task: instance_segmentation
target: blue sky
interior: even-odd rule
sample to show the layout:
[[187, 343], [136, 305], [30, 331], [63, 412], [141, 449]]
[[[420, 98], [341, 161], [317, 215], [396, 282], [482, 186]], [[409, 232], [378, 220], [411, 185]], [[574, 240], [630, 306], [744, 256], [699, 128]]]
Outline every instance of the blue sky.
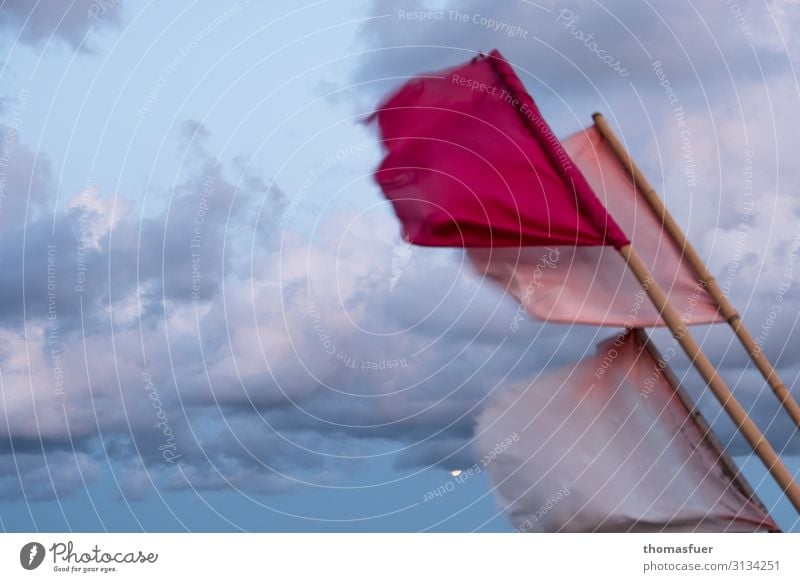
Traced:
[[[471, 273], [458, 251], [404, 248], [391, 210], [370, 177], [382, 154], [373, 129], [361, 123], [387, 91], [413, 74], [457, 63], [498, 46], [516, 67], [555, 130], [563, 136], [589, 123], [593, 110], [605, 111], [645, 169], [791, 386], [800, 374], [796, 259], [800, 228], [797, 152], [797, 9], [788, 2], [678, 3], [665, 7], [617, 2], [458, 2], [459, 20], [449, 2], [153, 2], [78, 0], [71, 2], [6, 0], [1, 6], [0, 135], [12, 135], [13, 153], [0, 207], [3, 253], [0, 274], [0, 377], [5, 415], [0, 416], [0, 528], [12, 531], [45, 530], [510, 531], [484, 473], [428, 503], [424, 495], [449, 480], [448, 470], [473, 464], [471, 444], [476, 415], [502, 385], [580, 358], [613, 331], [526, 322], [511, 338], [506, 331], [517, 305]], [[800, 471], [800, 442], [726, 328], [698, 331], [709, 354], [795, 472]], [[696, 378], [687, 373], [686, 384], [767, 504], [785, 529], [800, 525]], [[659, 62], [689, 123], [697, 187], [687, 183], [687, 159], [673, 107], [652, 63]], [[601, 60], [582, 38], [589, 34], [626, 69], [624, 76]], [[783, 283], [789, 284], [780, 318], [769, 315]], [[439, 20], [408, 16], [427, 9], [443, 11]], [[745, 184], [747, 163], [752, 165], [754, 188]]]

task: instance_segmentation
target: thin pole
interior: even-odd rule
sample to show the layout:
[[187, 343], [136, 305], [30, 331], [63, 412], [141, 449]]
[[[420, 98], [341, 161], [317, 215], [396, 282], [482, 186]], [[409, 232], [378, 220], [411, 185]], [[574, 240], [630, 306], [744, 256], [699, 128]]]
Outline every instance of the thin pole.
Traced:
[[620, 254], [644, 289], [672, 333], [719, 402], [785, 493], [795, 508], [800, 514], [800, 488], [773, 448], [739, 403], [693, 337], [675, 309], [669, 302], [666, 295], [636, 251], [629, 244], [619, 249]]
[[800, 427], [800, 407], [746, 327], [740, 316], [708, 270], [705, 264], [669, 212], [661, 199], [634, 162], [632, 158], [612, 130], [601, 113], [594, 113], [593, 118], [599, 131], [620, 161], [629, 171], [636, 187], [661, 220], [664, 228], [682, 250], [684, 258], [693, 269], [701, 282], [705, 284], [707, 292], [717, 304], [722, 315], [726, 319], [753, 362], [761, 373], [774, 393], [797, 427]]

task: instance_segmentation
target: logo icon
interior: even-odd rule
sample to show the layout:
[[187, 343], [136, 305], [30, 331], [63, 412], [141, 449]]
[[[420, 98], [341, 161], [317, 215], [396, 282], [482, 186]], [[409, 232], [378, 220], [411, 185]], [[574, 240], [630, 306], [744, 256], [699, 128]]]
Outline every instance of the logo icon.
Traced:
[[23, 546], [20, 552], [20, 562], [23, 568], [27, 570], [33, 570], [40, 566], [45, 557], [45, 549], [43, 545], [37, 542], [29, 542]]

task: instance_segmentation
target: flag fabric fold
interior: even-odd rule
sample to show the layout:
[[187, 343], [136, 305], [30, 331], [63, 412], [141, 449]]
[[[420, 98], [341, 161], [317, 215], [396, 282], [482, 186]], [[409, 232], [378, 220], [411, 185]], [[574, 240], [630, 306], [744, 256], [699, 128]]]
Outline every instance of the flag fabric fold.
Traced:
[[[620, 255], [608, 247], [555, 246], [550, 248], [529, 246], [520, 248], [470, 248], [467, 252], [478, 272], [495, 280], [520, 302], [527, 312], [536, 318], [554, 322], [636, 327], [663, 326], [663, 321]], [[724, 321], [715, 303], [690, 267], [683, 259], [681, 249], [663, 229], [660, 219], [636, 188], [629, 175], [594, 125], [565, 139], [563, 147], [626, 234], [686, 324], [704, 324]]]
[[496, 493], [518, 531], [545, 532], [760, 531], [777, 530], [777, 526], [742, 482], [737, 480], [720, 449], [671, 384], [675, 377], [650, 353], [640, 332], [630, 332], [601, 344], [596, 355], [501, 393], [479, 416], [476, 434], [477, 455], [484, 458], [512, 433], [518, 440], [494, 457], [488, 467]]
[[555, 244], [578, 246], [610, 245], [619, 249], [629, 241], [612, 219], [553, 134], [508, 62], [495, 50], [490, 55], [477, 57], [466, 64], [438, 74], [419, 77], [407, 83], [376, 110], [375, 115], [387, 153], [374, 176], [402, 223], [405, 239], [417, 245], [468, 247], [513, 247]]

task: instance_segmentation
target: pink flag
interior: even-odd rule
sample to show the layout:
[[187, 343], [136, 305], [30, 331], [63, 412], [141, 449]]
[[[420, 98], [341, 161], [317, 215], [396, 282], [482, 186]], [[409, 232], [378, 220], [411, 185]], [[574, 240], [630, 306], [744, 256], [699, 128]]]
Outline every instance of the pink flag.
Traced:
[[[608, 247], [551, 246], [547, 248], [529, 246], [521, 248], [470, 248], [468, 255], [481, 274], [485, 274], [502, 284], [530, 315], [548, 321], [601, 325], [641, 327], [664, 325], [657, 311], [619, 254]], [[564, 148], [616, 222], [626, 234], [686, 324], [723, 322], [714, 303], [691, 269], [682, 259], [681, 250], [663, 229], [659, 218], [637, 191], [627, 172], [596, 128], [592, 126], [569, 137], [563, 143]]]
[[374, 177], [393, 205], [408, 242], [425, 246], [510, 247], [559, 244], [576, 246], [609, 245], [619, 248], [629, 243], [563, 149], [509, 64], [495, 51], [454, 69], [413, 79], [387, 100], [375, 113], [387, 154]]
[[486, 460], [498, 498], [518, 531], [544, 532], [757, 531], [778, 529], [709, 433], [703, 420], [692, 415], [688, 401], [674, 387], [671, 372], [651, 354], [642, 331], [636, 330], [601, 344], [597, 355], [500, 394], [479, 416], [476, 443], [479, 456]]

